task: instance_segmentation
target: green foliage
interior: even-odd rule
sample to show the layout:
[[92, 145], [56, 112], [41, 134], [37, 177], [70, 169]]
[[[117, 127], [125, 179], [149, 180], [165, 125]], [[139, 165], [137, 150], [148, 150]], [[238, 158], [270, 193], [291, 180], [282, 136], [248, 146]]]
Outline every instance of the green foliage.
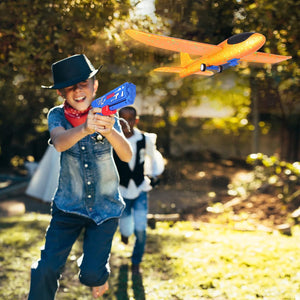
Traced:
[[[216, 44], [221, 42], [230, 36], [233, 30], [233, 12], [238, 9], [239, 5], [233, 1], [224, 1], [220, 2], [212, 1], [205, 1], [200, 3], [197, 1], [184, 0], [186, 1], [156, 1], [156, 12], [162, 19], [167, 24], [167, 28], [163, 34], [175, 37], [191, 40]], [[171, 152], [170, 150], [171, 138], [173, 130], [176, 126], [178, 120], [182, 115], [183, 110], [190, 106], [199, 105], [204, 97], [218, 102], [220, 107], [226, 106], [221, 85], [223, 85], [222, 79], [218, 78], [217, 76], [212, 79], [190, 76], [182, 80], [174, 80], [174, 76], [157, 76], [155, 79], [155, 86], [162, 91], [159, 104], [162, 109], [165, 126], [162, 131], [164, 135], [164, 148], [167, 155]], [[173, 63], [179, 64], [179, 56], [170, 52], [160, 56], [158, 61], [162, 65]]]
[[280, 116], [281, 128], [282, 128], [281, 139], [281, 158], [290, 161], [298, 160], [299, 144], [297, 136], [299, 130], [298, 125], [295, 124], [294, 119], [299, 119], [299, 108], [298, 110], [300, 96], [299, 83], [299, 28], [298, 24], [299, 14], [299, 3], [296, 1], [288, 1], [284, 2], [280, 1], [262, 0], [256, 1], [240, 0], [241, 8], [236, 16], [235, 27], [235, 32], [248, 31], [256, 31], [266, 36], [266, 43], [261, 50], [268, 53], [275, 53], [283, 55], [291, 55], [292, 59], [282, 63], [258, 69], [251, 68], [250, 78], [251, 100], [256, 99], [259, 108], [259, 112], [267, 114], [271, 113]]
[[166, 0], [168, 1], [156, 1], [156, 12], [170, 23], [170, 35], [176, 37], [192, 40], [216, 44], [220, 43], [232, 34], [234, 23], [234, 13], [239, 10], [240, 4], [236, 1], [225, 0], [223, 1], [216, 1], [212, 0], [204, 1], [194, 1], [188, 0], [172, 1]]
[[205, 94], [212, 99], [217, 99], [219, 106], [231, 108], [232, 112], [229, 116], [221, 118], [213, 118], [206, 123], [206, 128], [214, 128], [223, 129], [225, 134], [232, 134], [235, 136], [242, 136], [243, 131], [247, 131], [252, 130], [252, 125], [250, 121], [249, 123], [248, 117], [251, 111], [251, 102], [249, 97], [250, 93], [249, 87], [245, 84], [244, 80], [237, 77], [232, 74], [230, 77], [228, 75], [229, 87], [226, 87], [226, 78], [223, 82], [217, 81], [217, 82], [211, 92], [205, 92]]
[[[49, 109], [59, 102], [55, 92], [42, 90], [39, 85], [51, 83], [50, 67], [53, 62], [72, 54], [85, 52], [96, 67], [104, 65], [101, 71], [99, 96], [125, 81], [131, 81], [136, 84], [138, 93], [150, 102], [142, 104], [153, 108], [153, 98], [163, 112], [163, 121], [159, 124], [164, 140], [163, 146], [166, 153], [170, 152], [172, 131], [176, 126], [184, 108], [201, 103], [204, 96], [217, 102], [220, 109], [224, 106], [231, 106], [234, 111], [232, 118], [214, 121], [214, 125], [224, 129], [225, 133], [234, 133], [237, 138], [246, 130], [251, 130], [251, 109], [249, 100], [257, 98], [262, 112], [280, 113], [283, 126], [292, 137], [281, 143], [287, 147], [283, 155], [296, 157], [298, 153], [289, 151], [298, 147], [295, 143], [298, 125], [290, 115], [296, 113], [299, 100], [299, 74], [298, 41], [299, 31], [296, 1], [286, 1], [283, 8], [282, 1], [261, 0], [257, 1], [216, 1], [212, 0], [202, 1], [180, 0], [156, 1], [156, 18], [145, 15], [135, 14], [135, 6], [139, 5], [138, 1], [120, 1], [114, 0], [98, 1], [67, 1], [61, 0], [53, 2], [16, 0], [0, 2], [1, 23], [0, 30], [0, 126], [0, 165], [9, 164], [14, 156], [26, 158], [28, 154], [40, 158], [47, 146], [48, 137], [46, 116]], [[155, 67], [178, 61], [178, 54], [145, 47], [127, 37], [124, 32], [127, 27], [191, 40], [217, 44], [235, 33], [243, 31], [257, 31], [266, 35], [267, 41], [263, 51], [293, 56], [293, 60], [266, 68], [236, 68], [240, 77], [233, 78], [229, 70], [213, 78], [190, 77], [178, 81], [172, 76], [155, 75], [150, 71]], [[231, 80], [237, 82], [230, 91], [223, 87]]]
[[[121, 4], [117, 1], [54, 1], [56, 2], [26, 1], [19, 0], [17, 1], [1, 1], [0, 6], [1, 17], [0, 44], [0, 73], [0, 93], [2, 100], [0, 104], [0, 129], [1, 133], [0, 144], [0, 152], [1, 164], [8, 164], [11, 158], [17, 154], [25, 157], [33, 151], [30, 147], [29, 142], [36, 142], [32, 147], [38, 148], [38, 141], [41, 137], [38, 133], [47, 129], [46, 115], [48, 111], [57, 101], [55, 92], [41, 90], [40, 86], [50, 84], [51, 72], [51, 64], [55, 61], [76, 53], [86, 53], [97, 67], [103, 56], [103, 52], [91, 54], [90, 46], [104, 38], [103, 34], [104, 30], [114, 19], [117, 12], [119, 17], [128, 14], [129, 7], [127, 0]], [[42, 154], [47, 145], [45, 135]]]
[[[300, 296], [299, 281], [299, 242], [300, 228], [296, 226], [293, 230], [293, 235], [289, 237], [281, 235], [277, 232], [271, 233], [256, 231], [242, 231], [234, 230], [228, 227], [202, 223], [178, 222], [171, 226], [166, 222], [158, 222], [155, 230], [149, 230], [145, 256], [142, 264], [143, 272], [141, 277], [131, 275], [130, 266], [130, 259], [134, 238], [130, 238], [128, 247], [121, 243], [118, 232], [114, 239], [110, 263], [112, 272], [109, 281], [110, 289], [102, 298], [111, 300], [140, 299], [154, 300], [159, 299], [195, 300], [202, 299], [222, 299], [226, 300], [255, 299], [259, 298], [276, 300], [287, 299], [294, 299]], [[39, 258], [39, 249], [42, 245], [46, 228], [50, 217], [37, 214], [28, 214], [17, 218], [2, 218], [0, 224], [0, 241], [1, 245], [0, 256], [1, 260], [0, 281], [1, 296], [6, 300], [25, 299], [28, 293], [30, 281], [30, 265]], [[78, 269], [76, 260], [82, 255], [82, 239], [79, 239], [73, 247], [60, 283], [60, 287], [56, 298], [60, 300], [81, 299], [91, 299], [91, 289], [81, 284], [77, 277]]]
[[300, 177], [300, 163], [298, 162], [291, 163], [284, 161], [280, 160], [277, 156], [268, 156], [261, 153], [252, 154], [247, 157], [246, 162], [254, 166], [254, 179], [258, 184], [258, 188], [265, 186], [271, 187], [275, 189], [278, 198], [283, 200], [285, 202], [289, 202], [293, 200], [297, 197], [299, 197]]

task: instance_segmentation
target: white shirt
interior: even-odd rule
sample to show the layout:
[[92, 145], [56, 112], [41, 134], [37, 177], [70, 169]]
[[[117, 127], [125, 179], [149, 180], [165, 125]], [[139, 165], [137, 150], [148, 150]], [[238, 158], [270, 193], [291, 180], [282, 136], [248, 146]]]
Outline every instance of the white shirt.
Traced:
[[[156, 141], [157, 135], [153, 133], [148, 133], [144, 132], [145, 138], [145, 149], [140, 149], [140, 157], [141, 161], [145, 161], [144, 166], [144, 181], [137, 187], [133, 179], [130, 179], [129, 183], [127, 188], [120, 185], [120, 190], [121, 194], [124, 198], [131, 199], [137, 198], [141, 192], [145, 191], [146, 192], [150, 191], [152, 188], [150, 184], [150, 179], [145, 175], [153, 176], [157, 176], [161, 174], [164, 167], [159, 168], [157, 162], [155, 158], [157, 155], [156, 145]], [[142, 140], [142, 132], [138, 129], [134, 127], [134, 133], [128, 140], [132, 147], [133, 154], [131, 159], [128, 164], [130, 169], [133, 170], [135, 166], [136, 157], [137, 153], [137, 142]]]

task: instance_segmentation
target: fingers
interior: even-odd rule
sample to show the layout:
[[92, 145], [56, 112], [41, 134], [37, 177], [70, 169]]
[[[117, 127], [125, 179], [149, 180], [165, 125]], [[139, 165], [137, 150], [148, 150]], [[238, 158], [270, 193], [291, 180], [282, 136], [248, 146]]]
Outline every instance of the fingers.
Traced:
[[102, 109], [99, 107], [95, 107], [93, 108], [88, 112], [95, 114], [98, 113], [100, 113], [102, 112]]
[[94, 126], [101, 130], [108, 129], [112, 129], [113, 126], [115, 121], [114, 122], [114, 117], [110, 116], [107, 116], [95, 115], [93, 121]]
[[90, 131], [95, 132], [95, 131], [99, 132], [104, 135], [111, 132], [113, 128], [115, 121], [114, 116], [104, 116], [99, 114], [99, 109], [93, 109], [89, 112], [86, 124], [86, 126]]

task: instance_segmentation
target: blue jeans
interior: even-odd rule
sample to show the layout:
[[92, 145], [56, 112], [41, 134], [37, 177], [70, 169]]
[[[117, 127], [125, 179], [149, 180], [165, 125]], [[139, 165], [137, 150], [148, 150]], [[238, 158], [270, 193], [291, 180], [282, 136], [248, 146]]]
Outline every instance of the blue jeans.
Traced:
[[142, 192], [137, 198], [133, 199], [124, 199], [126, 207], [119, 221], [120, 231], [122, 235], [128, 237], [134, 233], [136, 238], [132, 256], [132, 264], [139, 264], [142, 260], [145, 248], [146, 240], [147, 217], [148, 209], [148, 196], [147, 192]]
[[58, 287], [58, 281], [62, 272], [68, 256], [73, 245], [83, 229], [85, 229], [83, 245], [83, 258], [81, 263], [79, 276], [80, 282], [88, 286], [98, 286], [102, 285], [107, 281], [110, 272], [109, 265], [109, 259], [113, 237], [118, 225], [118, 218], [110, 219], [100, 225], [97, 226], [95, 222], [90, 219], [70, 213], [65, 213], [57, 208], [53, 202], [52, 214], [52, 218], [46, 234], [45, 248], [41, 252], [41, 259], [31, 267], [31, 281], [30, 292], [28, 298], [30, 300], [53, 300]]

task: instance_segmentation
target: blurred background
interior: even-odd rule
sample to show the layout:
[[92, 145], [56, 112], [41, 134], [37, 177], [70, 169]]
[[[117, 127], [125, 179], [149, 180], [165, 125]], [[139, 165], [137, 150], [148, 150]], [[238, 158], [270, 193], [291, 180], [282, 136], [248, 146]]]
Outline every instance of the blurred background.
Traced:
[[[61, 0], [55, 1], [18, 0], [14, 1], [1, 1], [0, 52], [0, 165], [2, 170], [22, 167], [26, 161], [39, 161], [45, 152], [49, 135], [47, 128], [47, 114], [50, 108], [63, 102], [54, 91], [41, 89], [41, 85], [52, 85], [51, 63], [77, 53], [85, 53], [96, 68], [103, 65], [99, 78], [100, 84], [97, 97], [102, 95], [126, 81], [134, 83], [137, 88], [136, 106], [141, 117], [140, 128], [157, 133], [159, 149], [166, 158], [179, 159], [183, 158], [210, 159], [214, 157], [244, 159], [251, 153], [261, 152], [267, 155], [275, 155], [281, 159], [292, 162], [299, 160], [300, 110], [299, 85], [299, 1], [259, 0], [255, 1], [229, 0], [216, 1], [212, 0], [110, 1]], [[193, 75], [180, 80], [173, 75], [153, 73], [154, 68], [180, 61], [178, 53], [147, 47], [133, 40], [123, 32], [127, 29], [136, 29], [148, 32], [201, 42], [217, 44], [237, 33], [253, 31], [266, 35], [266, 43], [260, 51], [293, 56], [290, 60], [274, 65], [242, 65], [228, 69], [210, 78]]]

